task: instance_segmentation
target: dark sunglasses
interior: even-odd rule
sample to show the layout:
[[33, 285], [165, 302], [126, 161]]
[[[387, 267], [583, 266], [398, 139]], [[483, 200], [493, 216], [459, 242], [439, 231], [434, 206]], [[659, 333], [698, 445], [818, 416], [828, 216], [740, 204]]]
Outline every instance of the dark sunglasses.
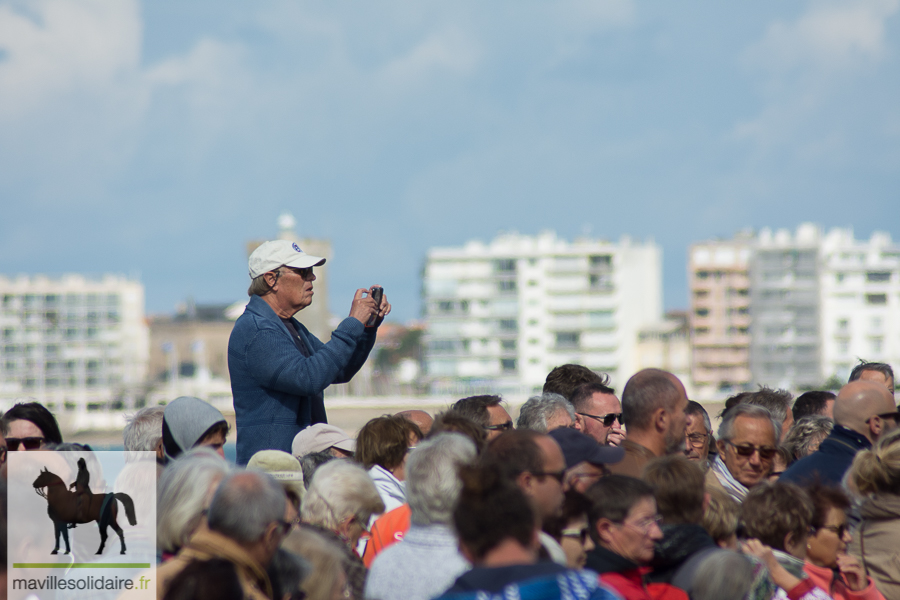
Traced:
[[588, 528], [589, 527], [585, 526], [580, 528], [573, 528], [563, 529], [561, 533], [561, 537], [567, 537], [579, 540], [582, 545], [586, 542], [588, 535]]
[[18, 451], [20, 444], [24, 446], [26, 450], [31, 451], [40, 449], [45, 439], [44, 437], [26, 437], [22, 438], [6, 438], [7, 443], [10, 451]]
[[565, 477], [566, 471], [564, 468], [563, 470], [555, 472], [548, 472], [544, 471], [538, 472], [533, 472], [532, 475], [539, 477], [543, 477], [548, 476], [552, 477], [562, 484]]
[[313, 267], [303, 268], [297, 268], [285, 266], [285, 268], [304, 279], [306, 279], [311, 275], [313, 271]]
[[734, 448], [735, 452], [742, 457], [748, 457], [753, 456], [754, 452], [758, 452], [761, 459], [766, 460], [772, 459], [777, 452], [777, 448], [762, 446], [758, 447], [751, 444], [742, 444], [738, 445], [726, 440], [726, 443]]
[[507, 421], [507, 422], [494, 425], [488, 425], [483, 427], [486, 429], [492, 431], [498, 431], [513, 430], [513, 421]]
[[621, 423], [622, 421], [622, 413], [609, 413], [605, 415], [593, 415], [585, 413], [575, 413], [585, 417], [589, 417], [602, 422], [605, 427], [611, 427], [613, 423], [617, 420]]

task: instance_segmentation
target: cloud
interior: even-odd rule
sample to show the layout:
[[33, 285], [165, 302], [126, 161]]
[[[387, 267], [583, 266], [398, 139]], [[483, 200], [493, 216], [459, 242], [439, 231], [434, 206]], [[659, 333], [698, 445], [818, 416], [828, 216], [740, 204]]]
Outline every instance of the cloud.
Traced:
[[859, 0], [839, 3], [819, 2], [810, 4], [807, 11], [792, 22], [778, 20], [770, 24], [762, 40], [751, 46], [744, 55], [747, 64], [778, 74], [786, 74], [799, 69], [811, 69], [821, 73], [837, 72], [855, 68], [862, 64], [880, 59], [885, 53], [885, 23], [900, 8], [900, 0]]
[[[746, 49], [741, 58], [744, 69], [755, 79], [762, 101], [757, 115], [737, 121], [731, 133], [735, 141], [752, 144], [754, 160], [764, 160], [776, 156], [805, 163], [840, 164], [853, 159], [855, 141], [864, 122], [873, 118], [871, 100], [860, 95], [864, 88], [870, 97], [878, 88], [893, 87], [890, 83], [879, 81], [883, 74], [879, 72], [891, 53], [892, 41], [887, 34], [887, 26], [900, 7], [900, 0], [860, 0], [845, 2], [810, 2], [802, 14], [791, 20], [780, 19], [770, 23], [761, 38]], [[876, 107], [876, 113], [888, 118], [890, 112], [883, 105]]]

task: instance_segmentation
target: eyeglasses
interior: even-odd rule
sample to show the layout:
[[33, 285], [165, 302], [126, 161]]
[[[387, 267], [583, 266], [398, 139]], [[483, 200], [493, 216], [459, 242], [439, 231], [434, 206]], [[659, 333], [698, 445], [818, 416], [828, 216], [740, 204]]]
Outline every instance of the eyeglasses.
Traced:
[[766, 446], [762, 446], [758, 447], [751, 444], [743, 444], [737, 445], [725, 439], [725, 443], [733, 447], [737, 454], [743, 457], [748, 457], [753, 456], [754, 452], [758, 452], [761, 459], [765, 460], [769, 460], [773, 458], [777, 452], [777, 448]]
[[850, 529], [847, 523], [845, 523], [838, 526], [823, 526], [817, 529], [821, 530], [825, 529], [830, 531], [836, 534], [839, 539], [842, 539], [847, 531]]
[[544, 477], [548, 476], [552, 477], [562, 484], [564, 480], [566, 471], [565, 469], [559, 471], [553, 472], [548, 472], [544, 471], [538, 472], [533, 472], [532, 475], [539, 477]]
[[691, 434], [686, 434], [687, 439], [693, 447], [697, 448], [701, 448], [705, 446], [709, 435], [707, 434], [693, 433]]
[[504, 423], [493, 425], [487, 425], [483, 428], [492, 431], [504, 431], [513, 429], [513, 423], [511, 420]]
[[302, 268], [298, 268], [286, 266], [284, 268], [290, 271], [304, 279], [308, 279], [313, 273], [313, 267]]
[[561, 537], [566, 537], [575, 539], [579, 540], [582, 545], [585, 543], [588, 536], [589, 531], [587, 526], [577, 528], [571, 528], [563, 529], [561, 533]]
[[6, 438], [9, 451], [19, 451], [20, 445], [24, 446], [25, 450], [31, 451], [40, 449], [45, 441], [45, 437], [26, 437], [22, 438]]
[[652, 529], [653, 525], [657, 525], [658, 526], [663, 517], [659, 515], [655, 515], [655, 516], [642, 519], [636, 523], [629, 523], [625, 521], [621, 522], [620, 525], [627, 526], [640, 532], [646, 534]]
[[585, 413], [575, 413], [585, 417], [589, 417], [602, 422], [605, 427], [611, 427], [614, 422], [618, 420], [621, 424], [622, 418], [622, 413], [610, 413], [603, 415], [593, 415]]
[[2, 446], [1, 448], [0, 446], [0, 464], [2, 464], [6, 462], [7, 457], [8, 453], [8, 449], [6, 446]]

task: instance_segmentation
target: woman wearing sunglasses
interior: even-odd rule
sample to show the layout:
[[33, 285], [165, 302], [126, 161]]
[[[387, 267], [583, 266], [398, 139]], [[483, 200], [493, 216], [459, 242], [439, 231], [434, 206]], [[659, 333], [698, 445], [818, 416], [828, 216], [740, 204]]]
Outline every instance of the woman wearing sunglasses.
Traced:
[[851, 541], [846, 512], [851, 503], [845, 493], [838, 488], [822, 486], [815, 486], [808, 489], [814, 508], [812, 523], [812, 533], [807, 540], [807, 549], [804, 571], [817, 586], [826, 591], [836, 600], [884, 600], [871, 578], [867, 577], [859, 561], [846, 553], [847, 544]]
[[52, 413], [39, 403], [34, 402], [16, 404], [8, 411], [3, 416], [4, 431], [9, 451], [28, 450], [26, 451], [40, 450], [51, 444], [60, 444], [64, 442], [56, 420]]

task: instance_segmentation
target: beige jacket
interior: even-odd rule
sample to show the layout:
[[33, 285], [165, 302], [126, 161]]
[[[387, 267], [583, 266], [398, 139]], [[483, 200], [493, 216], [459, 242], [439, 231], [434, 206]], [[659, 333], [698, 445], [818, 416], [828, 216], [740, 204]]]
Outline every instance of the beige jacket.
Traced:
[[161, 600], [167, 591], [170, 583], [192, 560], [205, 560], [216, 558], [227, 560], [235, 566], [243, 591], [244, 597], [249, 600], [272, 600], [272, 591], [271, 584], [265, 570], [246, 551], [239, 543], [221, 534], [202, 527], [191, 538], [175, 557], [157, 568], [157, 597]]
[[869, 576], [874, 580], [877, 587], [887, 600], [900, 600], [900, 496], [892, 494], [877, 494], [865, 500], [860, 508], [862, 523], [854, 533], [848, 552], [857, 557]]

